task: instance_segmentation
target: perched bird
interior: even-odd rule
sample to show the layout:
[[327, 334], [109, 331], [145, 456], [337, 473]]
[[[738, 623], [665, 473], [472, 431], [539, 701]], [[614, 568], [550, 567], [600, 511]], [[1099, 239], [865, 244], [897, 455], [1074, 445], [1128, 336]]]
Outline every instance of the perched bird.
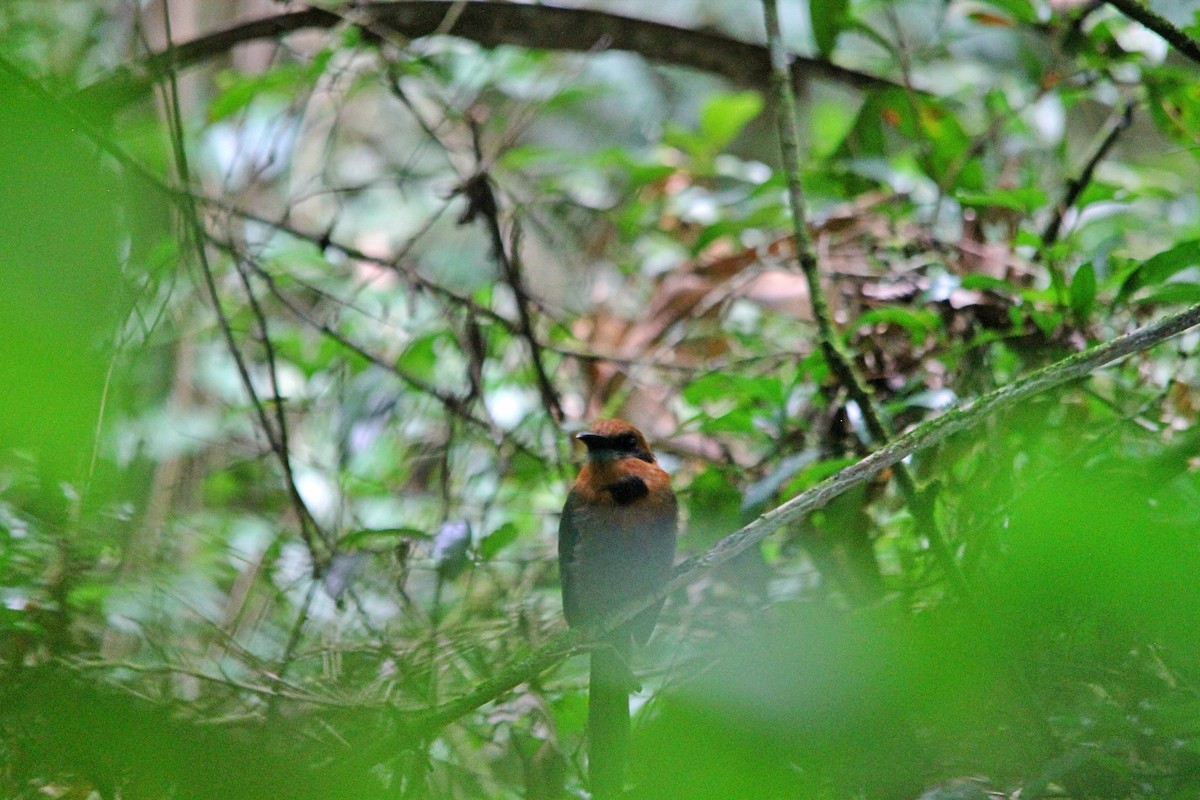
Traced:
[[[559, 558], [565, 618], [571, 627], [589, 627], [633, 600], [660, 590], [669, 581], [675, 552], [677, 504], [667, 473], [659, 467], [641, 431], [621, 419], [597, 421], [591, 428], [575, 437], [587, 447], [587, 458], [566, 500], [559, 528]], [[589, 752], [589, 776], [593, 795], [599, 799], [620, 796], [624, 785], [630, 722], [628, 694], [637, 687], [629, 666], [633, 640], [644, 644], [653, 629], [661, 606], [661, 600], [609, 635], [591, 654], [588, 724]]]

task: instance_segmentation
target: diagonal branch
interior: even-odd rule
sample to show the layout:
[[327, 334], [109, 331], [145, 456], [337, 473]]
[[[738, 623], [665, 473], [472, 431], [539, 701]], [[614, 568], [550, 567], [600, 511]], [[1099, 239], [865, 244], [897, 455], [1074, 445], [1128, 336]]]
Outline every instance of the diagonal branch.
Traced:
[[[766, 86], [770, 72], [766, 47], [721, 35], [588, 9], [514, 3], [476, 2], [461, 3], [456, 0], [413, 0], [409, 2], [365, 2], [343, 13], [316, 7], [243, 22], [158, 52], [83, 89], [84, 95], [121, 105], [141, 98], [172, 69], [179, 70], [225, 54], [237, 46], [306, 29], [331, 29], [343, 23], [348, 16], [370, 36], [372, 31], [385, 31], [410, 40], [434, 34], [448, 34], [474, 41], [486, 47], [509, 45], [553, 51], [590, 52], [602, 43], [608, 49], [635, 53], [651, 61], [714, 73], [740, 84]], [[863, 90], [895, 87], [893, 82], [820, 59], [798, 57], [792, 65], [793, 79], [801, 83], [815, 77], [830, 80]], [[460, 10], [449, 30], [443, 29], [451, 10]]]
[[1042, 251], [1048, 250], [1058, 241], [1066, 214], [1074, 205], [1091, 182], [1096, 168], [1111, 150], [1123, 132], [1127, 130], [1132, 123], [1135, 104], [1131, 102], [1125, 105], [1118, 115], [1109, 124], [1107, 131], [1083, 167], [1079, 175], [1069, 181], [1063, 196], [1055, 208], [1052, 216], [1042, 234]]
[[535, 376], [544, 408], [556, 425], [562, 423], [563, 412], [559, 396], [545, 368], [541, 347], [537, 339], [530, 310], [530, 300], [519, 268], [518, 249], [514, 242], [511, 256], [506, 248], [499, 220], [499, 206], [490, 178], [485, 169], [477, 123], [472, 122], [472, 132], [477, 172], [464, 183], [461, 190], [469, 205], [458, 222], [463, 225], [480, 217], [488, 232], [493, 258], [500, 268], [513, 294], [517, 310], [520, 334], [529, 348]]
[[1109, 5], [1119, 10], [1122, 14], [1158, 34], [1180, 53], [1200, 65], [1200, 43], [1168, 20], [1137, 0], [1107, 0]]
[[[270, 448], [280, 462], [287, 491], [298, 517], [301, 537], [310, 556], [314, 575], [324, 568], [325, 554], [316, 547], [319, 538], [328, 546], [328, 538], [313, 517], [301, 495], [294, 479], [286, 438], [281, 442], [280, 437], [286, 435], [286, 431], [276, 431], [256, 391], [243, 355], [237, 344], [230, 322], [224, 310], [208, 256], [206, 241], [197, 203], [190, 192], [185, 191], [179, 206], [184, 222], [186, 239], [193, 247], [203, 275], [205, 285], [228, 350], [235, 363], [239, 377]], [[175, 71], [168, 70], [167, 117], [175, 167], [181, 186], [191, 186], [191, 176], [184, 138], [184, 126]], [[168, 12], [164, 18], [168, 42], [171, 38], [170, 16]], [[277, 401], [277, 412], [282, 414]]]
[[272, 275], [253, 260], [247, 260], [250, 267], [263, 280], [269, 291], [290, 313], [307, 326], [363, 359], [397, 377], [411, 388], [438, 401], [448, 413], [458, 417], [487, 433], [495, 441], [500, 441], [503, 437], [490, 420], [476, 416], [471, 410], [469, 401], [442, 389], [406, 372], [398, 366], [371, 352], [351, 340], [330, 325], [316, 318], [282, 292]]
[[[895, 438], [895, 431], [870, 387], [859, 373], [836, 328], [821, 284], [818, 258], [808, 230], [799, 160], [799, 138], [796, 126], [796, 113], [787, 53], [783, 46], [776, 0], [763, 0], [772, 71], [772, 85], [775, 91], [778, 135], [786, 180], [798, 262], [806, 281], [821, 348], [831, 372], [859, 407], [871, 435], [878, 443], [885, 444]], [[950, 548], [937, 523], [931, 496], [920, 488], [906, 464], [896, 463], [895, 470], [898, 485], [913, 516], [929, 542], [933, 554], [960, 599], [969, 596], [969, 589]]]
[[678, 566], [669, 585], [657, 593], [625, 606], [588, 635], [577, 629], [565, 630], [545, 645], [498, 672], [471, 691], [431, 711], [402, 719], [405, 735], [420, 739], [530, 680], [679, 589], [686, 586], [764, 540], [770, 534], [821, 507], [844, 492], [867, 481], [915, 453], [977, 425], [990, 416], [1038, 394], [1086, 377], [1103, 366], [1138, 352], [1200, 324], [1200, 303], [1183, 311], [1108, 342], [1063, 359], [926, 422], [720, 540], [705, 553]]

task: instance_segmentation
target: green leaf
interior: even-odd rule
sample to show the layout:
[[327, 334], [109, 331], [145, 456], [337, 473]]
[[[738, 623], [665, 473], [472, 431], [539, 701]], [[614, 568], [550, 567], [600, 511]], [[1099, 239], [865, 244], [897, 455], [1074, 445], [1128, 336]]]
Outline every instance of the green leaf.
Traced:
[[517, 526], [511, 522], [506, 522], [485, 537], [480, 544], [480, 555], [483, 560], [487, 561], [493, 558], [504, 549], [513, 543], [518, 537], [520, 532]]
[[498, 160], [505, 168], [517, 171], [548, 162], [555, 162], [561, 160], [561, 151], [548, 146], [533, 144], [526, 144], [512, 147], [505, 151]]
[[964, 191], [957, 194], [958, 201], [966, 206], [980, 208], [1004, 208], [1028, 214], [1043, 206], [1047, 201], [1046, 193], [1036, 187], [1024, 187], [1015, 189], [996, 189], [985, 192], [976, 192]]
[[720, 373], [707, 373], [688, 384], [683, 390], [682, 396], [689, 404], [699, 407], [707, 401], [724, 401], [734, 405], [747, 406], [757, 404], [773, 407], [781, 406], [785, 400], [785, 394], [781, 379], [771, 376], [754, 377], [750, 376], [739, 376]]
[[1030, 308], [1029, 317], [1044, 335], [1051, 336], [1062, 321], [1063, 314], [1056, 311], [1048, 312]]
[[699, 132], [703, 140], [715, 151], [723, 150], [735, 138], [745, 125], [758, 116], [764, 105], [763, 97], [756, 91], [717, 94], [709, 98], [700, 112]]
[[256, 75], [244, 75], [231, 71], [221, 72], [215, 80], [221, 91], [214, 98], [208, 107], [208, 119], [213, 122], [225, 119], [247, 108], [254, 100], [264, 97], [294, 97], [301, 87], [311, 82], [311, 71], [309, 65], [285, 64], [265, 73]]
[[682, 398], [691, 405], [699, 407], [706, 401], [726, 399], [729, 395], [729, 387], [724, 377], [715, 373], [707, 373], [692, 381], [682, 390]]
[[858, 111], [854, 105], [830, 100], [817, 100], [812, 103], [806, 116], [810, 131], [810, 147], [814, 158], [823, 159], [831, 157], [853, 128]]
[[74, 608], [98, 607], [111, 593], [114, 587], [112, 584], [100, 583], [84, 583], [84, 584], [71, 588], [68, 594], [67, 603]]
[[740, 491], [733, 485], [727, 472], [717, 467], [709, 467], [694, 477], [688, 488], [687, 499], [689, 511], [688, 533], [696, 546], [707, 547], [723, 536], [740, 527], [742, 498]]
[[1018, 22], [1026, 24], [1034, 24], [1038, 22], [1037, 12], [1030, 0], [982, 0], [982, 2], [1004, 12]]
[[1126, 193], [1126, 189], [1120, 186], [1093, 179], [1081, 193], [1075, 204], [1076, 208], [1083, 208], [1094, 203], [1112, 200]]
[[1188, 305], [1200, 302], [1200, 283], [1188, 282], [1172, 282], [1149, 289], [1142, 295], [1131, 302], [1137, 305], [1168, 305], [1183, 304]]
[[415, 528], [397, 527], [398, 528], [360, 529], [347, 534], [338, 541], [338, 548], [343, 551], [357, 549], [364, 549], [368, 550], [393, 547], [402, 540], [413, 538], [424, 539], [431, 538], [428, 533]]
[[809, 4], [811, 25], [815, 42], [819, 53], [824, 57], [829, 56], [835, 46], [837, 37], [846, 26], [849, 4], [848, 0], [810, 0]]
[[1125, 300], [1140, 289], [1160, 284], [1180, 272], [1191, 267], [1200, 265], [1200, 240], [1190, 240], [1181, 243], [1146, 260], [1127, 277], [1117, 296], [1117, 302]]
[[895, 324], [907, 330], [914, 345], [920, 343], [933, 331], [937, 329], [940, 319], [936, 313], [922, 309], [910, 309], [899, 307], [885, 307], [868, 311], [861, 315], [849, 328], [853, 329], [879, 323]]
[[1147, 107], [1153, 120], [1163, 133], [1180, 143], [1186, 143], [1196, 156], [1194, 149], [1195, 136], [1200, 132], [1200, 87], [1191, 71], [1167, 64], [1146, 71], [1145, 82], [1147, 97]]
[[965, 289], [984, 291], [992, 291], [1006, 296], [1012, 294], [1013, 287], [1008, 282], [1001, 279], [986, 275], [973, 273], [962, 276], [960, 286]]
[[1080, 321], [1086, 321], [1089, 317], [1094, 306], [1096, 291], [1096, 278], [1093, 264], [1089, 262], [1079, 267], [1073, 276], [1070, 287], [1070, 306]]
[[437, 343], [445, 335], [441, 332], [436, 332], [419, 337], [409, 344], [397, 359], [396, 366], [398, 370], [417, 379], [426, 380], [432, 379], [437, 361]]

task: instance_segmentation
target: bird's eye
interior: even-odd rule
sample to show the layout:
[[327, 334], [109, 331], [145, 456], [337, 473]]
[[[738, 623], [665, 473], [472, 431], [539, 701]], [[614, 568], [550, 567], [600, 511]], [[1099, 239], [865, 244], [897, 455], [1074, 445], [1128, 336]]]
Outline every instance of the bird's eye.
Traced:
[[630, 433], [624, 433], [615, 438], [615, 442], [620, 449], [625, 450], [632, 450], [636, 448], [637, 444], [636, 437]]

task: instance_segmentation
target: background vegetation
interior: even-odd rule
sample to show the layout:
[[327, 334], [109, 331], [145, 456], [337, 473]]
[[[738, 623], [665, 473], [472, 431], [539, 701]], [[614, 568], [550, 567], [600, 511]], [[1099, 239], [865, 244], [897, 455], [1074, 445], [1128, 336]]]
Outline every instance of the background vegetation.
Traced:
[[[581, 796], [586, 669], [562, 623], [554, 556], [557, 513], [574, 470], [570, 434], [595, 416], [624, 415], [648, 432], [682, 499], [681, 556], [699, 557], [725, 536], [948, 409], [1200, 300], [1200, 19], [1192, 2], [1029, 0], [784, 0], [781, 25], [794, 65], [809, 238], [796, 244], [781, 161], [761, 8], [754, 2], [590, 3], [567, 9], [497, 2], [293, 3], [100, 0], [7, 0], [0, 9], [0, 366], [0, 789], [7, 798], [365, 798]], [[985, 415], [772, 531], [774, 517], [685, 566], [638, 669], [631, 796], [660, 798], [887, 797], [1200, 797], [1200, 483], [1196, 478], [1197, 334], [1137, 339], [1131, 358]], [[796, 253], [816, 255], [834, 328], [825, 340]]]

